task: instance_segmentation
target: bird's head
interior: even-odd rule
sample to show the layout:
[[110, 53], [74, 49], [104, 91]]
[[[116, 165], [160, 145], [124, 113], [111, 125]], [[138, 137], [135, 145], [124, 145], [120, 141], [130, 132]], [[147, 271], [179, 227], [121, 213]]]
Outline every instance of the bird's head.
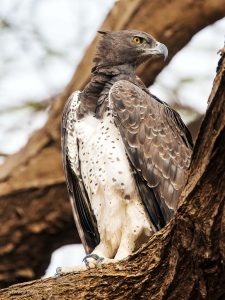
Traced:
[[129, 64], [135, 67], [153, 57], [154, 56], [162, 56], [166, 59], [168, 52], [167, 48], [164, 44], [160, 43], [150, 35], [144, 32], [139, 31], [135, 30], [125, 30], [121, 31], [112, 32], [104, 31], [98, 31], [102, 36], [102, 38], [98, 44], [96, 54], [93, 60], [96, 66], [113, 66], [125, 64]]

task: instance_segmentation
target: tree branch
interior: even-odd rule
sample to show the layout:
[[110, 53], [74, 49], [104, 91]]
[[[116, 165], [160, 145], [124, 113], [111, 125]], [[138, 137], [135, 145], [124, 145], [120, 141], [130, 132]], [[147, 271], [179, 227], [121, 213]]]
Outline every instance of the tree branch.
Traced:
[[[2, 226], [0, 236], [0, 256], [1, 260], [0, 271], [1, 286], [29, 279], [36, 278], [43, 274], [50, 259], [51, 252], [57, 247], [66, 243], [79, 241], [78, 236], [72, 234], [73, 223], [72, 216], [65, 187], [61, 163], [60, 144], [60, 122], [62, 109], [67, 98], [74, 90], [81, 89], [89, 78], [91, 63], [96, 43], [96, 38], [88, 49], [71, 81], [62, 94], [57, 97], [51, 108], [47, 124], [32, 136], [27, 145], [21, 151], [7, 158], [5, 163], [0, 169], [0, 204], [3, 209], [0, 210], [0, 215]], [[180, 1], [176, 0], [169, 1], [163, 0], [159, 2], [139, 0], [132, 1], [120, 0], [115, 5], [100, 29], [115, 30], [127, 28], [133, 28], [150, 32], [159, 40], [167, 44], [170, 51], [169, 60], [189, 41], [194, 34], [204, 27], [223, 17], [225, 12], [225, 0], [207, 0], [203, 1], [189, 0]], [[139, 69], [139, 74], [147, 84], [152, 83], [155, 77], [163, 67], [161, 62], [157, 61]], [[124, 265], [129, 272], [128, 262]], [[105, 270], [114, 270], [115, 266]], [[92, 276], [87, 272], [83, 276]], [[158, 238], [157, 234], [153, 240]], [[65, 279], [56, 279], [60, 281]]]

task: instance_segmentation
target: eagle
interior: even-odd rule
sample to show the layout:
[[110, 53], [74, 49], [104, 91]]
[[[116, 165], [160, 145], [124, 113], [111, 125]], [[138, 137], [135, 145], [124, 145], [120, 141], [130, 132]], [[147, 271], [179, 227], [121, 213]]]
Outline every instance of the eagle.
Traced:
[[[167, 47], [147, 33], [135, 30], [124, 30], [115, 32], [99, 31], [101, 35], [93, 61], [94, 65], [91, 78], [83, 90], [74, 92], [69, 98], [65, 106], [62, 119], [62, 150], [65, 175], [77, 229], [86, 253], [84, 260], [85, 268], [92, 268], [104, 263], [114, 262], [126, 258], [148, 241], [150, 236], [164, 227], [171, 219], [177, 206], [179, 196], [186, 181], [193, 146], [191, 135], [178, 113], [167, 104], [153, 95], [135, 73], [136, 67], [156, 56], [167, 57], [168, 53]], [[65, 269], [59, 268], [57, 273], [63, 273]]]

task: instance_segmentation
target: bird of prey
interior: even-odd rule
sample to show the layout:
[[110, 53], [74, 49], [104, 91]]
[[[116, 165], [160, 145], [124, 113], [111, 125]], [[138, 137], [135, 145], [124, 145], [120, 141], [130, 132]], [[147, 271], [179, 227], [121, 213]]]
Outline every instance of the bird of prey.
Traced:
[[63, 113], [62, 124], [62, 148], [65, 174], [77, 229], [87, 255], [84, 259], [87, 268], [95, 267], [99, 264], [111, 262], [123, 259], [130, 255], [150, 238], [152, 234], [164, 227], [173, 215], [177, 205], [178, 198], [185, 183], [192, 152], [192, 137], [177, 112], [149, 92], [145, 85], [135, 73], [136, 67], [155, 56], [167, 57], [168, 53], [167, 47], [147, 33], [134, 30], [125, 30], [116, 32], [106, 32], [100, 31], [101, 37], [93, 62], [92, 77], [82, 91], [74, 92], [68, 100]]

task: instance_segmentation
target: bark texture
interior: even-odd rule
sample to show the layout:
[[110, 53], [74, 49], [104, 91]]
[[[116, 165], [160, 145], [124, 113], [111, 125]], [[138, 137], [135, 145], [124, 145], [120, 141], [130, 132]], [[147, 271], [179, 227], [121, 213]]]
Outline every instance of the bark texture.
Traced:
[[209, 99], [210, 105], [202, 124], [193, 155], [188, 182], [182, 194], [179, 208], [175, 217], [164, 229], [155, 234], [145, 246], [127, 260], [123, 261], [118, 264], [111, 264], [89, 271], [70, 274], [57, 278], [52, 278], [15, 285], [7, 289], [0, 291], [1, 300], [10, 299], [113, 299], [135, 299], [168, 300], [173, 299], [192, 300], [205, 299], [211, 300], [225, 299], [225, 270], [224, 266], [225, 258], [224, 214], [225, 204], [225, 166], [224, 162], [225, 144], [225, 48], [219, 64], [218, 73]]
[[[65, 186], [61, 163], [60, 144], [60, 122], [62, 110], [67, 97], [75, 90], [82, 89], [89, 77], [92, 59], [97, 39], [95, 39], [87, 50], [71, 81], [65, 89], [55, 100], [50, 111], [48, 121], [44, 127], [33, 135], [27, 144], [22, 150], [8, 158], [5, 163], [0, 169], [0, 216], [1, 220], [0, 239], [0, 283], [1, 287], [14, 283], [36, 278], [43, 274], [49, 262], [52, 251], [61, 245], [72, 242], [78, 242], [79, 238], [74, 230], [74, 224]], [[116, 30], [131, 28], [148, 32], [167, 45], [170, 51], [169, 60], [189, 41], [194, 34], [204, 27], [223, 17], [225, 13], [225, 0], [186, 0], [182, 1], [176, 0], [162, 0], [158, 1], [136, 0], [132, 1], [120, 0], [114, 6], [101, 27], [102, 30]], [[162, 62], [156, 61], [139, 68], [139, 74], [146, 84], [150, 84], [163, 67]], [[139, 269], [138, 261], [147, 254], [149, 250], [145, 250], [134, 264], [125, 263], [125, 270], [119, 275], [106, 276], [109, 283], [114, 278], [120, 278], [124, 282], [126, 276], [131, 279], [126, 283], [128, 288], [132, 279], [138, 277], [142, 280], [144, 272], [140, 271], [142, 275], [125, 275], [137, 264], [135, 269]], [[67, 286], [80, 282], [76, 277], [72, 277], [71, 282], [65, 281]], [[53, 281], [43, 281], [53, 286], [59, 279], [63, 286], [64, 277]], [[92, 277], [88, 272], [80, 276], [88, 277], [87, 284]], [[170, 235], [165, 234], [165, 243]], [[106, 270], [114, 270], [114, 266]], [[160, 233], [159, 236], [164, 236], [165, 233]], [[156, 242], [158, 249], [161, 245]], [[159, 239], [157, 234], [154, 240]], [[94, 284], [98, 283], [95, 277]], [[40, 287], [44, 285], [41, 281]], [[33, 284], [38, 286], [39, 282]]]

